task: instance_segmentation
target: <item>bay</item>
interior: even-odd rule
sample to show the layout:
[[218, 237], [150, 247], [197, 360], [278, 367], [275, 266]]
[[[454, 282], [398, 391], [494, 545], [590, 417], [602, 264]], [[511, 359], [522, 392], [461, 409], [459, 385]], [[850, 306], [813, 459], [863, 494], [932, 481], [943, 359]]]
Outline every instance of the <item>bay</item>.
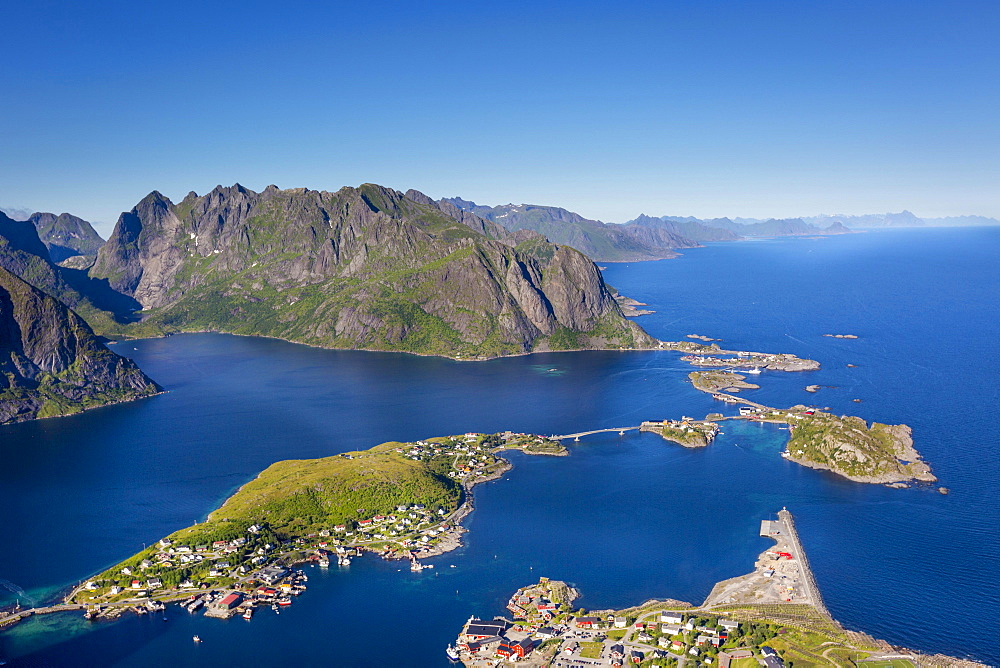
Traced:
[[[707, 450], [685, 450], [647, 434], [586, 436], [566, 458], [512, 456], [515, 468], [502, 480], [478, 487], [465, 548], [435, 559], [435, 570], [415, 574], [373, 559], [357, 559], [349, 569], [310, 570], [310, 589], [287, 612], [219, 622], [169, 609], [168, 620], [132, 618], [90, 625], [74, 614], [39, 617], [0, 634], [0, 656], [16, 664], [201, 665], [229, 660], [244, 664], [443, 665], [443, 649], [470, 614], [498, 615], [511, 591], [544, 575], [576, 583], [588, 608], [630, 605], [655, 596], [700, 602], [717, 580], [744, 573], [769, 542], [756, 536], [758, 520], [786, 505], [793, 512], [829, 609], [846, 625], [915, 648], [1000, 661], [1000, 640], [957, 632], [998, 623], [1000, 569], [996, 406], [1000, 229], [891, 231], [821, 239], [786, 239], [710, 245], [674, 260], [609, 266], [607, 281], [658, 311], [638, 320], [652, 335], [674, 340], [692, 332], [725, 339], [726, 347], [794, 353], [821, 361], [823, 369], [805, 374], [764, 373], [752, 397], [768, 404], [814, 403], [877, 421], [912, 424], [916, 445], [952, 494], [861, 485], [780, 459], [786, 431], [735, 423]], [[3, 549], [0, 553], [0, 601], [42, 600], [206, 514], [260, 470], [277, 459], [326, 456], [379, 443], [470, 431], [565, 433], [717, 411], [719, 404], [685, 383], [689, 368], [668, 351], [543, 354], [476, 363], [394, 354], [320, 350], [267, 339], [198, 334], [116, 345], [170, 392], [149, 400], [0, 429]], [[824, 333], [856, 333], [857, 340], [825, 338]], [[814, 396], [803, 391], [806, 384], [826, 385]]]

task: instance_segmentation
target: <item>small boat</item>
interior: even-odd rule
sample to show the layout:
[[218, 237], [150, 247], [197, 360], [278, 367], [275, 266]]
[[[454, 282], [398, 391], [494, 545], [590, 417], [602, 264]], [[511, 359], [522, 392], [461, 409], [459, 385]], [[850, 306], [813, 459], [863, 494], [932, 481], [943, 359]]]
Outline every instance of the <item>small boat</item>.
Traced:
[[202, 641], [200, 637], [201, 636], [195, 635], [193, 637], [193, 642], [197, 643], [201, 643]]
[[272, 604], [271, 608], [273, 612], [274, 612], [277, 614], [279, 613], [279, 609], [277, 605], [278, 604]]
[[325, 568], [329, 567], [331, 561], [327, 558], [321, 558], [318, 563], [320, 567]]
[[459, 652], [451, 645], [449, 644], [446, 649], [446, 654], [449, 660], [454, 661], [458, 661], [460, 658]]
[[759, 367], [755, 367], [752, 369], [746, 370], [746, 373], [751, 374], [760, 374], [761, 372], [760, 368]]
[[284, 598], [280, 598], [277, 602], [277, 605], [282, 606], [288, 606], [292, 604], [292, 602], [291, 598], [287, 597], [282, 597]]
[[243, 616], [244, 619], [249, 620], [252, 618], [253, 614], [253, 608], [248, 607], [244, 612], [242, 616]]

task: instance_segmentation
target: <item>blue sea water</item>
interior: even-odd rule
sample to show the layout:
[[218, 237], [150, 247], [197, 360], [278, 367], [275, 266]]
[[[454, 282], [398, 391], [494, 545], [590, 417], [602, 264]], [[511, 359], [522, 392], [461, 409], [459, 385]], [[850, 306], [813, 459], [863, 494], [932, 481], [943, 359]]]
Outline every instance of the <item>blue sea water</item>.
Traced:
[[[660, 596], [700, 602], [716, 581], [746, 572], [769, 541], [757, 536], [758, 520], [786, 505], [794, 514], [826, 603], [841, 623], [899, 644], [1000, 663], [1000, 641], [994, 633], [962, 633], [961, 629], [992, 629], [1000, 622], [1000, 522], [997, 406], [1000, 264], [1000, 228], [881, 231], [822, 239], [783, 239], [709, 245], [674, 260], [608, 266], [606, 280], [657, 311], [638, 320], [652, 335], [671, 340], [693, 333], [722, 338], [726, 347], [794, 353], [821, 361], [821, 371], [797, 374], [763, 373], [750, 397], [772, 405], [812, 403], [868, 419], [913, 426], [915, 443], [951, 494], [859, 484], [780, 459], [786, 433], [774, 427], [731, 422], [713, 446], [692, 452], [646, 434], [586, 436], [566, 458], [512, 456], [515, 467], [504, 479], [478, 487], [464, 548], [432, 560], [437, 568], [417, 574], [371, 558], [358, 559], [348, 569], [310, 570], [309, 591], [279, 616], [263, 609], [252, 621], [204, 619], [170, 607], [166, 622], [156, 617], [90, 624], [75, 614], [41, 616], [0, 634], [0, 658], [26, 665], [443, 665], [443, 649], [470, 614], [498, 615], [511, 591], [544, 575], [575, 583], [587, 608], [623, 606]], [[379, 443], [453, 433], [503, 430], [560, 433], [717, 411], [720, 405], [684, 382], [691, 369], [670, 352], [599, 352], [546, 354], [475, 363], [392, 354], [319, 350], [272, 340], [202, 334], [118, 344], [116, 350], [133, 358], [170, 392], [149, 400], [0, 429], [0, 532], [0, 602], [43, 600], [172, 531], [201, 518], [260, 470], [277, 459], [323, 456]], [[857, 334], [856, 341], [823, 337], [826, 333]], [[810, 383], [824, 386], [816, 395], [803, 391]]]

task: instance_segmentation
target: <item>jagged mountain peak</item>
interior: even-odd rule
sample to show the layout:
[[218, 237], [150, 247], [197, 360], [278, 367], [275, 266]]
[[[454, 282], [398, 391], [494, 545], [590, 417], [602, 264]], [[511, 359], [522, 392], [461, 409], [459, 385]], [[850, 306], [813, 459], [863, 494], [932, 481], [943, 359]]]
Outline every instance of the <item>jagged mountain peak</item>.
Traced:
[[332, 192], [269, 188], [262, 194], [240, 187], [218, 187], [205, 196], [187, 199], [178, 206], [154, 197], [123, 214], [90, 273], [141, 303], [147, 314], [144, 325], [175, 329], [193, 328], [262, 334], [322, 345], [454, 354], [504, 354], [559, 347], [598, 347], [651, 344], [652, 339], [624, 317], [592, 262], [574, 250], [550, 244], [541, 237], [511, 236], [503, 227], [445, 201], [436, 202], [417, 190], [403, 191], [369, 183]]

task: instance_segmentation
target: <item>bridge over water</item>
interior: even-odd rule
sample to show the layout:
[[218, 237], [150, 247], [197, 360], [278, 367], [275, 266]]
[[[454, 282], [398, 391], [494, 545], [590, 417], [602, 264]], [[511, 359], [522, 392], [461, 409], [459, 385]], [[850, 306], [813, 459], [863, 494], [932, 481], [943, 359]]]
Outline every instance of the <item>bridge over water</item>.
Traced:
[[555, 435], [548, 437], [552, 440], [560, 440], [573, 439], [578, 441], [580, 437], [600, 433], [610, 433], [617, 432], [622, 436], [626, 431], [639, 430], [641, 426], [631, 426], [629, 427], [620, 427], [599, 429], [563, 435]]

